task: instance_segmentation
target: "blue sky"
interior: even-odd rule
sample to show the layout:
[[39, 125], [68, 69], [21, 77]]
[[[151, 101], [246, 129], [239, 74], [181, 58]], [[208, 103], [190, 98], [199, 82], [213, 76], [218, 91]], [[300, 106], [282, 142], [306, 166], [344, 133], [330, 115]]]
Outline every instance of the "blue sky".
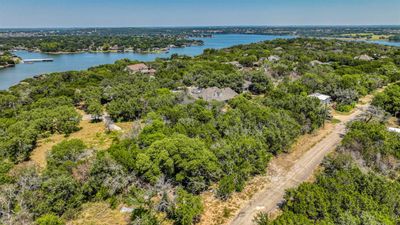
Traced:
[[101, 27], [150, 26], [235, 25], [372, 25], [391, 24], [400, 25], [400, 0], [195, 0], [57, 0], [0, 0], [0, 28], [21, 27], [81, 27], [96, 26]]

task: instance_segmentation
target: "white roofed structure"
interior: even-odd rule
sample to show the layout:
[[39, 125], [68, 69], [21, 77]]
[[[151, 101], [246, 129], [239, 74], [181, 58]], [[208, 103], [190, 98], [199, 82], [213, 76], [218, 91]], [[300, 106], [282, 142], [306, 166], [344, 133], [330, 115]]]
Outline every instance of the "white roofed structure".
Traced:
[[388, 129], [389, 132], [395, 132], [400, 134], [400, 128], [396, 128], [390, 127]]
[[309, 95], [309, 97], [313, 97], [317, 98], [322, 102], [326, 104], [329, 104], [331, 101], [331, 96], [326, 95], [319, 93], [316, 93]]

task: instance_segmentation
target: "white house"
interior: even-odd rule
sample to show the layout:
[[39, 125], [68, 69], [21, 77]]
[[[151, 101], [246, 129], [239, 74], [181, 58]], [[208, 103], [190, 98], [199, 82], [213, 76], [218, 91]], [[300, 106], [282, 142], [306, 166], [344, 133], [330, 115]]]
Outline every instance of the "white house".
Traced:
[[390, 127], [388, 129], [389, 132], [395, 132], [400, 134], [400, 128], [396, 128]]
[[309, 95], [309, 97], [314, 97], [319, 99], [322, 103], [326, 104], [330, 104], [331, 100], [331, 97], [330, 96], [318, 93], [314, 93], [314, 94]]

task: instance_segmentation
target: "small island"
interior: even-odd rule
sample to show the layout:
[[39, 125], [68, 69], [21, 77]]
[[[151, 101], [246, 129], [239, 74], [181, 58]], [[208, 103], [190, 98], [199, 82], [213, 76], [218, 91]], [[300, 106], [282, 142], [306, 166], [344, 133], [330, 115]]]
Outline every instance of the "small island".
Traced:
[[0, 69], [2, 69], [15, 66], [16, 64], [20, 63], [21, 59], [18, 57], [12, 54], [8, 51], [0, 51]]

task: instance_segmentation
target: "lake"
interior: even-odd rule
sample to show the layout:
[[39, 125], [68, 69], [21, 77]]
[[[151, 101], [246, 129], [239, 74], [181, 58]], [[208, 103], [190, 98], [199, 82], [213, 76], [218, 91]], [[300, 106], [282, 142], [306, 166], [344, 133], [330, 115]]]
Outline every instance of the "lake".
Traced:
[[127, 58], [132, 60], [147, 61], [152, 61], [158, 58], [164, 58], [169, 57], [174, 54], [193, 56], [199, 55], [203, 53], [204, 49], [211, 48], [218, 49], [230, 47], [236, 45], [253, 43], [280, 38], [292, 38], [292, 36], [260, 35], [236, 34], [229, 34], [225, 35], [214, 35], [213, 38], [195, 38], [204, 41], [204, 46], [194, 46], [183, 48], [177, 48], [171, 49], [168, 53], [152, 54], [124, 53], [81, 53], [73, 54], [51, 55], [43, 53], [20, 51], [14, 53], [23, 59], [42, 58], [53, 58], [54, 62], [45, 62], [29, 64], [19, 64], [14, 67], [0, 70], [0, 90], [7, 89], [11, 86], [16, 84], [22, 80], [36, 75], [54, 72], [58, 72], [76, 70], [83, 70], [93, 66], [112, 63], [120, 59]]
[[368, 41], [369, 43], [373, 43], [378, 44], [391, 46], [400, 47], [400, 42], [385, 41], [383, 40], [379, 40], [375, 41]]
[[[15, 67], [0, 70], [0, 90], [8, 89], [11, 86], [16, 84], [22, 80], [36, 75], [57, 72], [76, 70], [83, 70], [93, 66], [112, 63], [120, 59], [127, 58], [132, 60], [147, 61], [152, 61], [158, 58], [164, 58], [169, 57], [174, 54], [193, 56], [199, 55], [203, 53], [204, 49], [211, 48], [218, 49], [225, 48], [237, 45], [253, 43], [280, 38], [293, 38], [293, 36], [259, 35], [241, 34], [226, 34], [222, 35], [214, 35], [213, 38], [196, 38], [204, 41], [204, 46], [194, 46], [183, 48], [177, 48], [171, 49], [168, 53], [150, 54], [126, 53], [83, 53], [73, 54], [51, 55], [43, 53], [30, 52], [26, 51], [18, 51], [14, 53], [23, 59], [42, 58], [53, 58], [54, 62], [46, 62], [30, 64], [19, 64]], [[395, 46], [400, 46], [399, 42], [375, 41], [371, 43]]]

